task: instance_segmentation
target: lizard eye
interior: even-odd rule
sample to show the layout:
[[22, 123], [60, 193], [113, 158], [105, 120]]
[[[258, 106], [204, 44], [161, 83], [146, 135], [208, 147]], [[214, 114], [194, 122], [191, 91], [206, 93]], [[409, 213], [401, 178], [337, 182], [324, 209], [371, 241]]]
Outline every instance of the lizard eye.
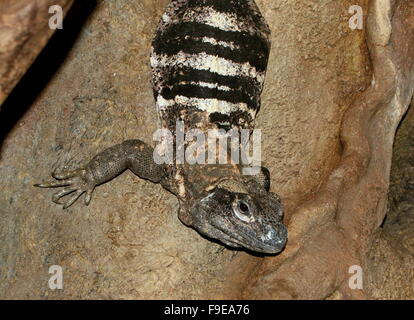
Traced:
[[238, 218], [243, 221], [247, 222], [251, 222], [253, 219], [250, 208], [249, 204], [245, 201], [241, 200], [238, 200], [233, 203], [233, 211], [237, 218]]

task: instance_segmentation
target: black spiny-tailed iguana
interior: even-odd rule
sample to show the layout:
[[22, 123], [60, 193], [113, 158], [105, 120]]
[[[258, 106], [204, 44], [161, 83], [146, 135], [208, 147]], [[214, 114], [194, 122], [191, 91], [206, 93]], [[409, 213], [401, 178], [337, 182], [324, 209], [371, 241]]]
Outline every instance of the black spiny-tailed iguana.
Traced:
[[[185, 131], [196, 129], [206, 132], [210, 129], [236, 130], [243, 129], [253, 129], [255, 116], [260, 106], [260, 99], [270, 50], [269, 29], [253, 0], [172, 0], [163, 15], [152, 44], [151, 62], [156, 103], [163, 127], [176, 134], [176, 123], [181, 120]], [[57, 180], [36, 185], [40, 187], [64, 187], [53, 195], [53, 201], [68, 208], [85, 192], [85, 203], [89, 204], [93, 190], [97, 185], [107, 182], [128, 168], [139, 177], [158, 183], [178, 197], [180, 204], [179, 217], [182, 222], [208, 237], [216, 239], [231, 247], [240, 247], [253, 251], [272, 254], [280, 252], [285, 246], [288, 232], [282, 222], [283, 209], [279, 197], [269, 191], [270, 179], [268, 170], [262, 166], [256, 175], [243, 175], [241, 164], [194, 164], [182, 163], [157, 164], [154, 160], [154, 149], [140, 140], [129, 140], [103, 151], [94, 157], [84, 168], [52, 175]], [[67, 194], [69, 200], [61, 201]]]

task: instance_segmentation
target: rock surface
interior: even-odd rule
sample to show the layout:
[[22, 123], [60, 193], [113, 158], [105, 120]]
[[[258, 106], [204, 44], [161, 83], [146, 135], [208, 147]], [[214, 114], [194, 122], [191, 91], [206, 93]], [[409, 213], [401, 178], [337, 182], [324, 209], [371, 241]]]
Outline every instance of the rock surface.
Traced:
[[[66, 211], [51, 202], [52, 190], [38, 190], [31, 185], [48, 178], [49, 173], [67, 166], [73, 168], [85, 163], [100, 150], [129, 138], [139, 138], [150, 143], [157, 124], [150, 82], [149, 55], [150, 41], [167, 0], [116, 1], [100, 0], [92, 7], [90, 1], [75, 3], [72, 15], [68, 14], [63, 31], [59, 31], [2, 108], [20, 108], [26, 112], [0, 117], [4, 130], [0, 152], [0, 242], [0, 298], [136, 298], [140, 299], [201, 298], [267, 298], [329, 299], [400, 296], [383, 293], [373, 273], [384, 266], [382, 257], [371, 253], [377, 251], [381, 224], [386, 212], [393, 139], [398, 123], [407, 109], [413, 92], [414, 61], [413, 32], [414, 10], [410, 1], [372, 0], [358, 1], [365, 14], [364, 30], [349, 29], [351, 1], [320, 0], [316, 1], [256, 1], [272, 30], [272, 50], [257, 127], [262, 129], [263, 144], [262, 157], [272, 174], [272, 190], [279, 193], [284, 201], [290, 237], [286, 250], [277, 257], [254, 256], [241, 251], [232, 251], [201, 237], [194, 231], [183, 226], [176, 217], [177, 200], [159, 186], [139, 179], [128, 172], [97, 189], [89, 208], [79, 202]], [[350, 290], [348, 268], [353, 265], [362, 265], [369, 288], [363, 290]], [[61, 265], [64, 271], [64, 291], [48, 289], [49, 269], [50, 265]], [[40, 78], [48, 84], [36, 92], [30, 86]], [[395, 254], [384, 241], [389, 257]], [[44, 77], [44, 69], [50, 70], [50, 77]], [[88, 15], [86, 24], [80, 17]]]
[[48, 9], [53, 5], [59, 5], [66, 13], [74, 0], [36, 0], [32, 1], [24, 0], [2, 0], [0, 3], [0, 59], [1, 63], [0, 68], [0, 107], [3, 102], [46, 44], [54, 30], [49, 27], [49, 20], [51, 16]]
[[390, 182], [389, 207], [383, 226], [379, 231], [368, 257], [369, 272], [368, 277], [368, 291], [373, 298], [386, 299], [414, 299], [414, 183], [414, 109], [412, 104], [398, 129], [394, 144], [393, 159]]

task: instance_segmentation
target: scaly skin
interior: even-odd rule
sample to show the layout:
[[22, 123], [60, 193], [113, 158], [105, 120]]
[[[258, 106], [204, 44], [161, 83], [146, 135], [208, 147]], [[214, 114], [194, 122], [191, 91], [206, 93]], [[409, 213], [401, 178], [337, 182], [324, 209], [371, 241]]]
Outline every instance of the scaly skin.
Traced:
[[[176, 122], [182, 120], [185, 132], [197, 128], [206, 134], [208, 129], [253, 129], [255, 116], [260, 106], [260, 100], [270, 47], [269, 37], [270, 31], [253, 0], [172, 0], [162, 18], [154, 38], [151, 57], [154, 91], [157, 107], [163, 126], [176, 135]], [[268, 170], [263, 167], [255, 177], [242, 175], [243, 166], [233, 164], [223, 165], [179, 164], [158, 165], [153, 160], [153, 148], [139, 140], [129, 140], [101, 152], [84, 167], [77, 170], [52, 175], [57, 180], [36, 185], [43, 188], [58, 187], [64, 188], [53, 195], [53, 201], [68, 208], [85, 192], [85, 203], [89, 205], [92, 193], [97, 185], [107, 182], [128, 169], [140, 177], [158, 183], [177, 196], [180, 203], [179, 217], [182, 222], [208, 237], [216, 239], [229, 246], [264, 253], [275, 254], [283, 249], [287, 240], [287, 231], [282, 222], [283, 210], [279, 197], [269, 191], [270, 179]], [[68, 201], [61, 200], [68, 194]]]

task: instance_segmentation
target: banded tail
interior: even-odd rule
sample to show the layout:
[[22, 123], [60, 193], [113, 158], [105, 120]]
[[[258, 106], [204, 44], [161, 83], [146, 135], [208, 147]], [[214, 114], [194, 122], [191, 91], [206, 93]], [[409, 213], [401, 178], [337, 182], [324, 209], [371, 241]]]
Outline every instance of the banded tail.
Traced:
[[153, 77], [154, 93], [157, 108], [164, 126], [173, 130], [176, 120], [183, 120], [188, 127], [205, 129], [217, 127], [226, 129], [235, 128], [253, 128], [255, 115], [260, 107], [260, 97], [263, 86], [270, 48], [270, 31], [258, 8], [253, 0], [172, 0], [163, 15], [152, 44], [151, 62]]

